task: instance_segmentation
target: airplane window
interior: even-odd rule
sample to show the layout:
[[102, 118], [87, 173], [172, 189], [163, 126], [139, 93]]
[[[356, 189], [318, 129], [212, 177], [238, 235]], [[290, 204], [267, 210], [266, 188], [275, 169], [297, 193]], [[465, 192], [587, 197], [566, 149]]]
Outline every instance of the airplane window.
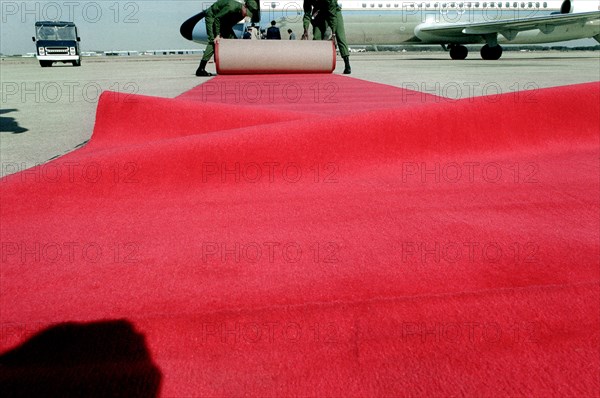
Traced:
[[386, 7], [389, 8], [391, 7], [391, 4], [387, 3], [389, 4], [386, 4]]
[[547, 8], [547, 4], [545, 1], [543, 4], [544, 9], [545, 8]]
[[365, 4], [364, 2], [362, 5], [363, 8], [366, 8], [367, 6], [366, 2]]
[[378, 4], [378, 7], [381, 8], [383, 7], [383, 4], [379, 3], [381, 4]]
[[540, 7], [540, 3], [538, 2], [536, 2], [536, 8], [539, 9]]
[[375, 4], [371, 3], [373, 4], [370, 4], [370, 7], [373, 8], [375, 7]]
[[521, 8], [525, 8], [525, 4], [523, 1], [521, 4]]
[[487, 2], [483, 2], [483, 3], [482, 7], [485, 8], [487, 7]]
[[455, 3], [450, 3], [450, 7], [454, 8], [456, 6]]
[[396, 8], [399, 6], [396, 2], [394, 5], [395, 9]]
[[518, 8], [518, 3], [516, 2], [514, 2], [513, 5], [514, 8]]
[[476, 2], [475, 5], [476, 8], [479, 8], [480, 4], [479, 2]]
[[461, 8], [463, 8], [464, 3], [463, 5], [463, 3], [459, 3], [458, 7]]

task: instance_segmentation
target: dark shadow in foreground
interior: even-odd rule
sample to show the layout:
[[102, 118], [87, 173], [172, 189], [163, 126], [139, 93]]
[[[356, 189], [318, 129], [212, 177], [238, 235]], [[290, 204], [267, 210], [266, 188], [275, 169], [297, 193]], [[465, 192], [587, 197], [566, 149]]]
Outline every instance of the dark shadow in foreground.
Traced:
[[0, 356], [0, 389], [3, 397], [68, 397], [72, 396], [91, 397], [157, 397], [159, 392], [161, 379], [160, 369], [153, 362], [146, 345], [144, 336], [136, 332], [132, 324], [126, 320], [109, 320], [89, 323], [63, 323], [43, 330], [19, 346], [5, 353]]

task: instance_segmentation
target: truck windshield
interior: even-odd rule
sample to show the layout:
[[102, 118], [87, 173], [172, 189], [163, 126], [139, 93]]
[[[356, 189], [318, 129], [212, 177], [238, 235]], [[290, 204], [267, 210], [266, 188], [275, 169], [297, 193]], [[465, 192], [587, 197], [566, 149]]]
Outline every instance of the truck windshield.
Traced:
[[61, 40], [76, 41], [76, 32], [75, 27], [63, 26], [39, 26], [37, 29], [37, 36], [38, 40]]

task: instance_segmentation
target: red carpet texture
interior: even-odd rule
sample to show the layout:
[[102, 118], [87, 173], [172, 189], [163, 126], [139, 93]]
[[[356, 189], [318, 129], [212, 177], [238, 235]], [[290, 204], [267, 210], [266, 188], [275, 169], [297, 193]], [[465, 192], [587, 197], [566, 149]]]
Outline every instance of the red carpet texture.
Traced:
[[1, 383], [13, 394], [47, 392], [48, 385], [99, 396], [125, 390], [125, 395], [178, 397], [297, 396], [307, 397], [598, 396], [600, 389], [600, 198], [600, 83], [595, 83], [453, 101], [337, 75], [274, 76], [218, 76], [173, 100], [104, 92], [99, 103], [93, 137], [86, 146], [46, 164], [6, 177], [1, 182]]

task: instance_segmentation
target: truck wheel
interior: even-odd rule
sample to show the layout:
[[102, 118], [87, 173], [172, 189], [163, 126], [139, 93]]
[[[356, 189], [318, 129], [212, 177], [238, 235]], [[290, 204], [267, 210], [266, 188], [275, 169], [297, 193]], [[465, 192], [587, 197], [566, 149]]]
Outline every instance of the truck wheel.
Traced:
[[52, 65], [52, 61], [39, 61], [42, 68], [43, 67], [51, 67]]
[[76, 67], [80, 67], [81, 65], [81, 60], [76, 60], [78, 61], [72, 61], [73, 66]]

